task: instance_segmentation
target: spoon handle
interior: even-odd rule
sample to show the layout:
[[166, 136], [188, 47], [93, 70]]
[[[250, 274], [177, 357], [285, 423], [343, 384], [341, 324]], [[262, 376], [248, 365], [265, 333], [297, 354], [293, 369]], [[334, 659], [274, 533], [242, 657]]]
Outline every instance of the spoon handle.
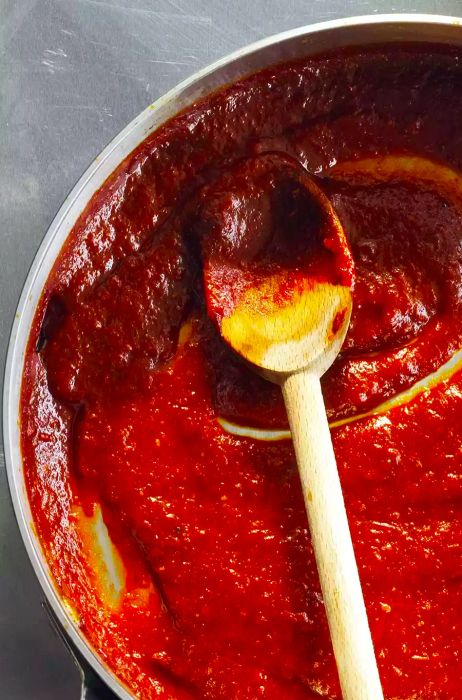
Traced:
[[313, 545], [327, 617], [343, 696], [344, 700], [383, 700], [383, 695], [349, 529], [347, 517], [319, 379], [315, 374], [305, 371], [288, 376], [282, 387], [298, 464]]

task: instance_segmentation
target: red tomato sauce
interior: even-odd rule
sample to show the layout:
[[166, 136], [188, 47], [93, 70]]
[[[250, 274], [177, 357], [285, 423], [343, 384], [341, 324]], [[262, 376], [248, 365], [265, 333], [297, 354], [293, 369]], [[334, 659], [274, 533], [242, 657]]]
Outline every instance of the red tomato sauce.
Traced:
[[[342, 354], [322, 381], [385, 696], [389, 700], [460, 700], [462, 616], [462, 375], [456, 365], [412, 393], [412, 387], [442, 367], [462, 345], [462, 158], [462, 65], [459, 53], [447, 47], [399, 46], [337, 53], [270, 68], [208, 97], [151, 134], [108, 179], [78, 220], [47, 281], [30, 336], [23, 377], [21, 422], [23, 459], [34, 524], [58, 588], [90, 642], [133, 693], [141, 698], [308, 699], [341, 697], [291, 443], [286, 434], [248, 433], [232, 425], [286, 431], [287, 421], [279, 389], [251, 372], [223, 342], [206, 314], [197, 219], [204, 193], [244, 158], [276, 152], [294, 159], [321, 183], [343, 225], [355, 264], [354, 311]], [[123, 585], [116, 596], [100, 585], [82, 524], [90, 520], [98, 508], [124, 567]], [[253, 241], [220, 252], [239, 265]]]

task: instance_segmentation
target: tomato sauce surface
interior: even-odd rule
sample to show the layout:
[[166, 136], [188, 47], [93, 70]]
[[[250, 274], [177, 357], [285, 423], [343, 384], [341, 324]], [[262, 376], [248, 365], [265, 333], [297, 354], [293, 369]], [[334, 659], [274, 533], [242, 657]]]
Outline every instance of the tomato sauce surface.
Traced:
[[[229, 203], [226, 196], [241, 196], [246, 208], [246, 170], [257, 156], [275, 153], [295, 161], [316, 179], [342, 223], [355, 264], [352, 320], [341, 355], [323, 379], [323, 389], [385, 695], [388, 700], [460, 700], [462, 617], [462, 377], [457, 352], [462, 345], [462, 71], [461, 54], [449, 47], [401, 45], [339, 52], [273, 67], [240, 81], [190, 107], [147, 138], [106, 181], [77, 221], [46, 283], [31, 332], [24, 368], [21, 410], [22, 453], [34, 524], [58, 589], [90, 642], [138, 698], [339, 699], [340, 693], [281, 391], [252, 372], [223, 342], [207, 314], [202, 277], [204, 224], [210, 248], [239, 271], [263, 249], [270, 266], [273, 246], [264, 237], [267, 202], [244, 212], [243, 221], [263, 232], [258, 242], [220, 217]], [[309, 226], [285, 249], [282, 213], [278, 247], [289, 275], [309, 244]], [[243, 190], [229, 194], [226, 175], [238, 168]]]

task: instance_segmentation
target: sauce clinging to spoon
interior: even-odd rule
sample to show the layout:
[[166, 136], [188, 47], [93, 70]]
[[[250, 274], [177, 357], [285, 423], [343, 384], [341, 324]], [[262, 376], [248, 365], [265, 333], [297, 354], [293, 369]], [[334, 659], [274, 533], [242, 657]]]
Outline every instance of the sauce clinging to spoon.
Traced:
[[[354, 281], [353, 262], [342, 227], [326, 196], [310, 176], [295, 162], [281, 155], [269, 154], [247, 160], [228, 171], [202, 194], [204, 201], [200, 211], [200, 225], [207, 309], [225, 339], [246, 359], [259, 366], [264, 356], [271, 352], [276, 340], [282, 343], [296, 340], [300, 333], [306, 334], [307, 305], [311, 307], [313, 330], [329, 339], [342, 329], [347, 319], [347, 300]], [[338, 288], [338, 304], [333, 314], [322, 306], [323, 291], [327, 284]], [[291, 323], [287, 324], [286, 314], [291, 313]], [[272, 322], [271, 332], [266, 321], [269, 317]]]

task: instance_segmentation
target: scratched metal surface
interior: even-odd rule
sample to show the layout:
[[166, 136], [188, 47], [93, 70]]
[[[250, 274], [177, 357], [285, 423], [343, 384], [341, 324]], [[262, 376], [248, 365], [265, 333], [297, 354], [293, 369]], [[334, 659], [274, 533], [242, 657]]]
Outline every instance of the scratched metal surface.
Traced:
[[[404, 11], [462, 14], [462, 0], [283, 0], [29, 0], [0, 0], [0, 364], [3, 368], [9, 330], [20, 290], [39, 242], [69, 189], [103, 146], [144, 107], [183, 78], [226, 53], [266, 35], [316, 21], [358, 14]], [[22, 546], [11, 509], [5, 477], [3, 450], [0, 446], [0, 697], [5, 700], [71, 700], [79, 698], [79, 677], [63, 647], [49, 627], [40, 606], [40, 592]]]

